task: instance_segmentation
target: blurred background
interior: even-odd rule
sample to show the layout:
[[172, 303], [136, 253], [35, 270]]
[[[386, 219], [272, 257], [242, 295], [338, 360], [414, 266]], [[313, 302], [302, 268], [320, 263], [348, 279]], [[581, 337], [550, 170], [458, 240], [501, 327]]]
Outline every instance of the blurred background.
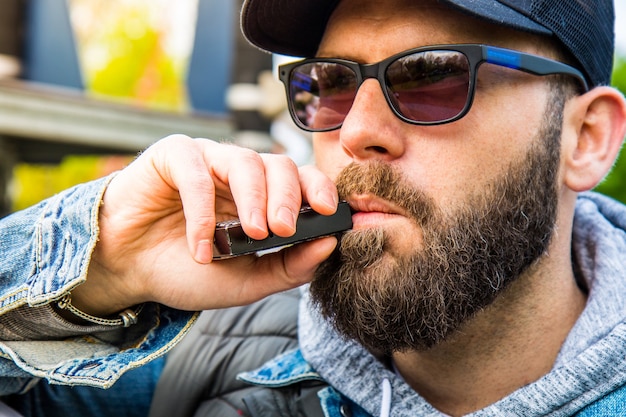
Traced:
[[[231, 142], [261, 151], [286, 153], [300, 165], [311, 161], [310, 137], [293, 126], [286, 113], [282, 87], [272, 72], [275, 65], [286, 58], [266, 54], [249, 45], [239, 31], [239, 11], [242, 0], [2, 0], [0, 19], [0, 217], [26, 207], [75, 184], [100, 177], [123, 167], [140, 151], [162, 137], [175, 133]], [[616, 57], [613, 85], [626, 93], [626, 1], [616, 0]], [[622, 157], [598, 190], [626, 203], [626, 158]]]

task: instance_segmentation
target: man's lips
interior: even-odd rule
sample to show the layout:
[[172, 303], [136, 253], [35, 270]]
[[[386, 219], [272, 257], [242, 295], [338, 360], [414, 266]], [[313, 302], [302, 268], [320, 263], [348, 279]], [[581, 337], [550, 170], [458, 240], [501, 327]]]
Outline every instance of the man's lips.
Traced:
[[386, 200], [370, 195], [352, 195], [346, 198], [353, 212], [353, 226], [355, 229], [360, 228], [381, 226], [382, 223], [401, 217], [405, 217], [405, 211], [396, 205]]

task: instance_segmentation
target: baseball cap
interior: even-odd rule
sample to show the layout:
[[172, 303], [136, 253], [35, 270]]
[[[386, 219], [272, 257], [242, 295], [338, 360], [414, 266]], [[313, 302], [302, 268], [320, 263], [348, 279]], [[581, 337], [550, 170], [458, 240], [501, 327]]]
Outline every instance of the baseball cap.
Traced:
[[[486, 21], [526, 32], [554, 37], [574, 58], [592, 86], [610, 85], [614, 48], [614, 9], [613, 0], [438, 0], [441, 3]], [[290, 56], [311, 57], [315, 55], [329, 17], [340, 0], [244, 0], [241, 16], [242, 31], [249, 42], [266, 51]]]

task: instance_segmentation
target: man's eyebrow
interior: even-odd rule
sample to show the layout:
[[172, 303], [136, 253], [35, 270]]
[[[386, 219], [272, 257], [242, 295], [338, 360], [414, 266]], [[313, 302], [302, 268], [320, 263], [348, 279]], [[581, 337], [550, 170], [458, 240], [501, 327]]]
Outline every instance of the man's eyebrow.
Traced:
[[359, 59], [354, 53], [354, 51], [349, 51], [344, 53], [338, 54], [320, 53], [318, 52], [314, 57], [314, 58], [319, 59], [343, 59], [356, 62], [360, 62], [363, 63], [364, 61], [363, 59]]
[[357, 60], [352, 57], [346, 55], [342, 55], [334, 54], [333, 55], [327, 54], [323, 54], [319, 55], [319, 54], [314, 57], [316, 59], [343, 59], [358, 62], [358, 60]]

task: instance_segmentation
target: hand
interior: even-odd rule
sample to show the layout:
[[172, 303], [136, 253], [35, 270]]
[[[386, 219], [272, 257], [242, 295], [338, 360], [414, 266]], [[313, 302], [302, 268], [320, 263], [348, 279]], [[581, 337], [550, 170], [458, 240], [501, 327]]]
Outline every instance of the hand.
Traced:
[[338, 204], [337, 190], [331, 180], [313, 167], [299, 168], [285, 156], [261, 154], [232, 145], [175, 135], [164, 139], [152, 146], [112, 180], [104, 195], [99, 218], [100, 238], [90, 264], [87, 281], [72, 291], [72, 302], [78, 308], [90, 314], [103, 316], [146, 301], [153, 301], [184, 310], [201, 310], [250, 303], [272, 293], [295, 287], [310, 280], [317, 265], [331, 253], [337, 243], [333, 237], [309, 242], [264, 257], [248, 256], [212, 262], [212, 242], [216, 222], [239, 217], [246, 234], [255, 239], [263, 239], [270, 231], [279, 236], [291, 236], [295, 231], [295, 223], [303, 198], [320, 214], [333, 214]]

